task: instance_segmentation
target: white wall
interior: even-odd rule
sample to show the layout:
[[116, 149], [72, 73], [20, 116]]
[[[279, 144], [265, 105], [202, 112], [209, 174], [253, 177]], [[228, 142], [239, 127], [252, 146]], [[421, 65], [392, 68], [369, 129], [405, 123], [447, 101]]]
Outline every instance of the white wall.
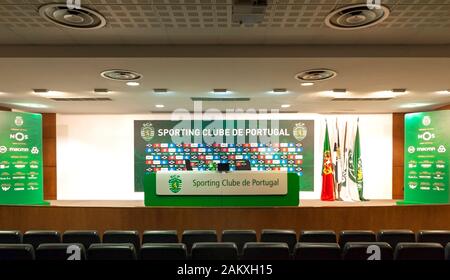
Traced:
[[[58, 199], [63, 200], [138, 200], [143, 199], [143, 193], [134, 193], [134, 145], [133, 134], [134, 120], [163, 119], [171, 116], [165, 115], [75, 115], [57, 114], [57, 127]], [[334, 132], [331, 126], [335, 126], [336, 116], [342, 125], [347, 119], [350, 123], [360, 117], [360, 131], [363, 163], [365, 196], [370, 199], [392, 199], [392, 115], [388, 114], [376, 115], [341, 115], [295, 114], [281, 114], [279, 119], [316, 119], [315, 132], [315, 192], [302, 192], [299, 196], [303, 199], [320, 199], [321, 183], [321, 168], [323, 139], [325, 119], [329, 121], [331, 138]], [[236, 115], [235, 118], [249, 118], [249, 116]]]

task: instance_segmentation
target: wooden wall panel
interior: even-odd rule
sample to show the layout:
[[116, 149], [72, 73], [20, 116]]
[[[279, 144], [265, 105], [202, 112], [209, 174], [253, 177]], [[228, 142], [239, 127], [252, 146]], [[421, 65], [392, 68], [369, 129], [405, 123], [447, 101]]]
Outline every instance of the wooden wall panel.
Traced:
[[43, 147], [44, 181], [44, 200], [57, 200], [57, 171], [56, 148], [56, 114], [52, 113], [43, 113]]
[[319, 229], [339, 231], [346, 229], [364, 229], [377, 231], [381, 229], [409, 229], [416, 231], [423, 229], [443, 229], [450, 230], [450, 205], [416, 205], [414, 206], [330, 207], [280, 207], [258, 208], [149, 208], [141, 207], [90, 207], [30, 206], [26, 207], [12, 206], [0, 206], [0, 230], [17, 229], [23, 231], [34, 229], [49, 229], [63, 231], [73, 229], [85, 229], [103, 231], [110, 229], [117, 229], [122, 230], [129, 229], [141, 231], [155, 229], [176, 229], [179, 233], [187, 229], [214, 229], [219, 232], [225, 229], [253, 229], [259, 232], [263, 229], [269, 228], [292, 229], [297, 231], [309, 229]]
[[393, 126], [392, 130], [393, 140], [393, 170], [392, 189], [393, 199], [404, 199], [404, 194], [403, 190], [404, 186], [404, 127], [404, 113], [393, 113]]

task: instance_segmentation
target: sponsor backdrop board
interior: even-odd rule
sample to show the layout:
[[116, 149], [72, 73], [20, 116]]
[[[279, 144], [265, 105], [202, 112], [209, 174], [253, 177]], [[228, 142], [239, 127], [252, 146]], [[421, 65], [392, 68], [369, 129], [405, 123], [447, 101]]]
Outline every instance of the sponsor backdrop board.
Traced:
[[405, 200], [399, 203], [426, 203], [450, 203], [449, 185], [450, 181], [449, 177], [450, 167], [450, 132], [449, 128], [450, 116], [450, 111], [441, 111], [405, 114], [405, 157], [404, 188]]
[[140, 192], [144, 190], [144, 176], [163, 171], [181, 171], [186, 170], [186, 160], [190, 160], [193, 171], [207, 171], [213, 169], [215, 164], [228, 163], [232, 172], [244, 161], [250, 163], [252, 171], [281, 171], [295, 174], [300, 178], [298, 187], [303, 191], [314, 191], [314, 120], [242, 120], [188, 121], [154, 120], [135, 120], [134, 125], [135, 167], [135, 191]]
[[16, 204], [20, 205], [29, 204], [43, 204], [43, 193], [42, 136], [42, 116], [38, 114], [11, 112], [0, 112], [0, 204]]

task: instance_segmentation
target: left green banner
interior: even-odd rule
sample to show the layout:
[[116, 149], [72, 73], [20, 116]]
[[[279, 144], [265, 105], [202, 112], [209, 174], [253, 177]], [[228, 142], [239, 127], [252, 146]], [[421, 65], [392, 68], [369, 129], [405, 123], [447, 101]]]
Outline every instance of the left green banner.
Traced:
[[45, 204], [43, 200], [43, 170], [42, 147], [42, 116], [39, 114], [12, 112], [0, 112], [0, 204], [12, 205]]

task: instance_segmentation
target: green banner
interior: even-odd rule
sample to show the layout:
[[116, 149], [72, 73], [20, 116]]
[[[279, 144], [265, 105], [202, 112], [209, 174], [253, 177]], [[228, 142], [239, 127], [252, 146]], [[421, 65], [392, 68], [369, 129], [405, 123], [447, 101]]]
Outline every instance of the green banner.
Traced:
[[450, 203], [449, 197], [450, 145], [450, 132], [449, 128], [450, 118], [450, 111], [441, 111], [405, 114], [405, 151], [404, 187], [405, 201], [402, 203], [416, 203], [420, 204], [425, 203]]
[[42, 116], [38, 114], [11, 112], [0, 112], [0, 204], [14, 204], [18, 205], [33, 204], [43, 204], [43, 182], [42, 137]]
[[301, 191], [314, 191], [314, 120], [264, 120], [216, 120], [212, 121], [200, 120], [177, 121], [165, 120], [136, 120], [134, 124], [135, 166], [135, 191], [140, 192], [144, 190], [144, 176], [161, 171], [179, 171], [186, 170], [185, 162], [189, 160], [194, 171], [209, 171], [211, 165], [222, 163], [229, 163], [232, 172], [241, 161], [249, 161], [252, 171], [284, 171], [290, 173], [296, 173], [300, 180], [299, 186]]

